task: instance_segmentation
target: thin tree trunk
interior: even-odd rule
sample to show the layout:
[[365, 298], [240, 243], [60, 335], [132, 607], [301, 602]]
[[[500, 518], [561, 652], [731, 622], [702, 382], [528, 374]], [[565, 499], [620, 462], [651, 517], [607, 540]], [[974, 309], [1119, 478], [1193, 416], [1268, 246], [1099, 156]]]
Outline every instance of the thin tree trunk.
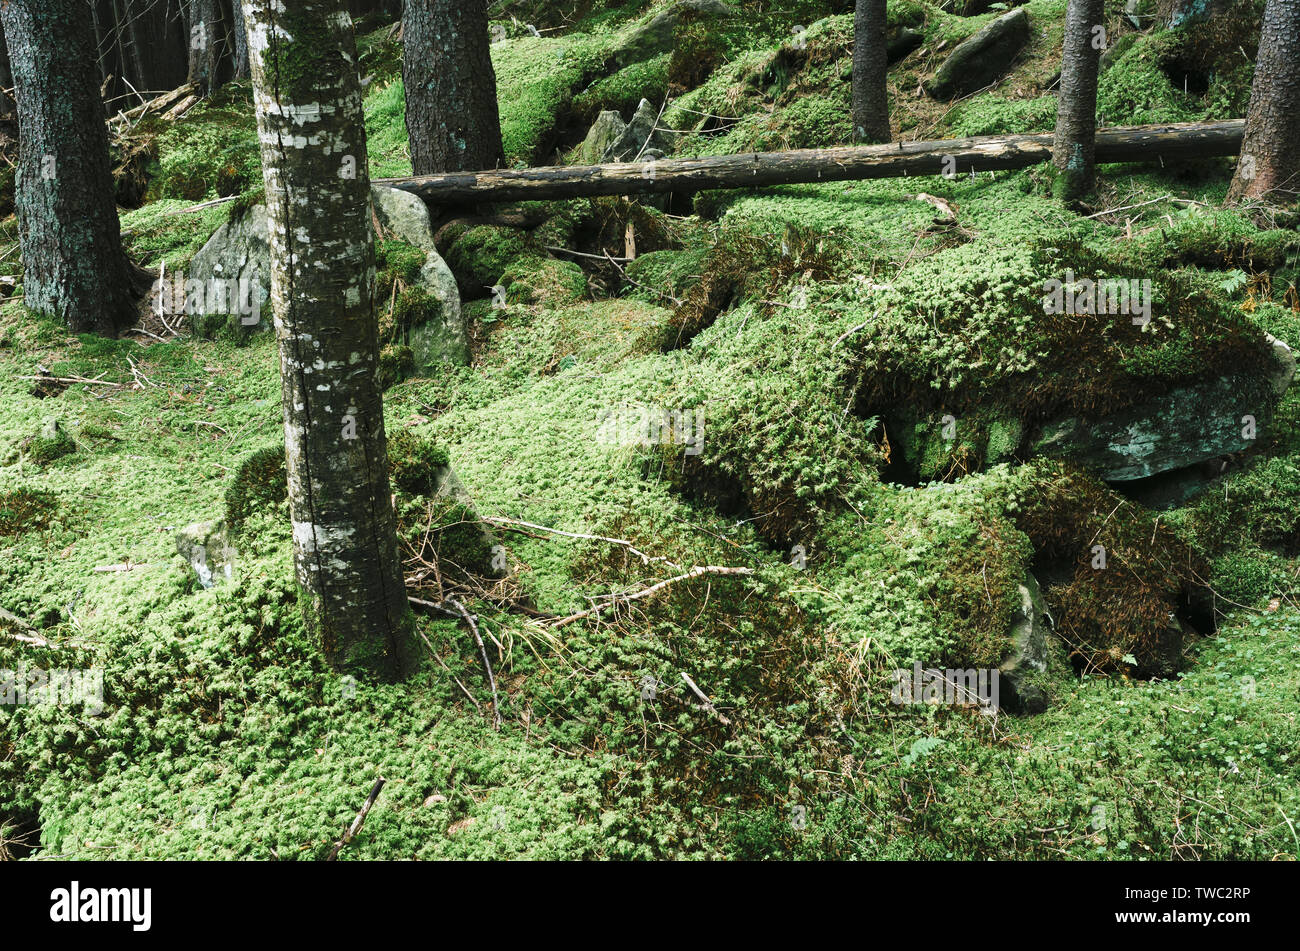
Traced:
[[1096, 104], [1101, 50], [1105, 47], [1103, 0], [1069, 0], [1066, 18], [1062, 71], [1053, 149], [1053, 161], [1059, 173], [1055, 190], [1058, 197], [1065, 201], [1074, 201], [1095, 191]]
[[406, 118], [414, 174], [493, 168], [503, 164], [503, 152], [485, 0], [408, 0], [403, 11], [403, 75], [405, 88]]
[[82, 0], [13, 0], [0, 6], [16, 86], [20, 145], [15, 190], [19, 218], [25, 304], [31, 310], [60, 318], [74, 331], [93, 331], [111, 335], [135, 322], [137, 315], [131, 270], [122, 249], [101, 97], [92, 21]]
[[866, 143], [879, 143], [891, 141], [891, 134], [886, 83], [887, 79], [888, 57], [886, 38], [887, 22], [885, 0], [857, 0], [854, 24], [854, 44], [852, 66], [852, 118], [855, 140]]
[[249, 53], [241, 0], [232, 0], [232, 36], [233, 42], [232, 65], [232, 78], [238, 80], [247, 79], [250, 75]]
[[279, 346], [289, 488], [296, 566], [305, 623], [337, 670], [396, 677], [413, 662], [412, 634], [390, 495], [382, 401], [376, 378], [378, 359], [377, 321], [372, 297], [375, 268], [365, 130], [351, 21], [340, 0], [245, 0], [271, 245], [271, 296]]
[[187, 82], [197, 83], [201, 95], [208, 96], [220, 86], [219, 70], [224, 30], [216, 0], [190, 0], [188, 21], [190, 40]]
[[1242, 150], [1228, 195], [1228, 201], [1271, 198], [1280, 201], [1292, 200], [1300, 191], [1300, 0], [1268, 0], [1264, 15]]

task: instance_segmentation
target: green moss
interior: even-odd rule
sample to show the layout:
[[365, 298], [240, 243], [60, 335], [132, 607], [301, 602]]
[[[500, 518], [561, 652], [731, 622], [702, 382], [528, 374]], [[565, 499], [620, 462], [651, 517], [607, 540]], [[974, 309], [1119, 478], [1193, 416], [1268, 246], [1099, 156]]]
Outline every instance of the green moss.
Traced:
[[573, 98], [573, 108], [584, 121], [591, 123], [602, 110], [613, 110], [628, 118], [643, 98], [656, 103], [662, 100], [667, 91], [669, 78], [669, 62], [674, 54], [664, 53], [649, 59], [631, 64], [594, 82]]
[[550, 307], [560, 307], [582, 300], [586, 295], [588, 288], [586, 275], [578, 265], [571, 261], [565, 261], [554, 258], [526, 257], [512, 262], [502, 273], [501, 284], [507, 288], [507, 301], [511, 303], [535, 304]]
[[200, 104], [183, 118], [162, 128], [157, 139], [158, 162], [149, 186], [148, 200], [181, 199], [191, 203], [237, 194], [261, 183], [262, 177], [255, 116], [251, 104]]
[[49, 526], [52, 515], [57, 509], [57, 500], [52, 494], [38, 490], [20, 488], [0, 492], [0, 535], [16, 535], [22, 532], [39, 531]]
[[446, 261], [456, 277], [463, 296], [473, 298], [486, 296], [492, 287], [498, 284], [507, 268], [526, 253], [525, 239], [518, 230], [501, 226], [479, 225], [471, 228], [456, 240], [446, 255]]
[[450, 464], [447, 451], [430, 440], [418, 436], [406, 430], [401, 430], [389, 436], [388, 451], [390, 472], [393, 483], [401, 490], [410, 494], [428, 496], [435, 492], [443, 476], [443, 470]]
[[124, 248], [131, 257], [142, 265], [156, 270], [159, 264], [164, 264], [168, 272], [184, 271], [192, 258], [218, 228], [232, 217], [232, 204], [223, 204], [193, 212], [184, 211], [192, 204], [184, 199], [164, 199], [122, 214], [121, 221]]
[[399, 78], [385, 84], [376, 83], [369, 89], [363, 104], [365, 119], [368, 156], [372, 178], [408, 176], [412, 174], [408, 135], [405, 124], [405, 105], [404, 86]]
[[287, 499], [287, 470], [283, 446], [271, 446], [251, 453], [241, 461], [225, 493], [225, 522], [233, 532], [238, 532], [255, 512], [280, 511], [280, 507]]
[[40, 434], [29, 437], [21, 444], [22, 452], [27, 459], [40, 466], [46, 466], [77, 451], [77, 444], [62, 426], [56, 422], [52, 428], [47, 422]]
[[1056, 121], [1057, 101], [1056, 96], [1045, 96], [1034, 99], [1009, 100], [994, 95], [978, 96], [969, 102], [961, 104], [947, 116], [945, 123], [950, 133], [956, 137], [1009, 134], [1025, 134], [1052, 130]]

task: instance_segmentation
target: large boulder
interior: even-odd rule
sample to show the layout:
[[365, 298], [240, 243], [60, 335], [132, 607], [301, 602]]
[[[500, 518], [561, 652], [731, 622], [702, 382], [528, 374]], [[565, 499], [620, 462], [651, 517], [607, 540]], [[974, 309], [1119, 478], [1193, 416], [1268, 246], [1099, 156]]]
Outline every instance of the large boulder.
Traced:
[[1295, 356], [1285, 344], [1274, 340], [1267, 354], [1271, 364], [1266, 375], [1234, 373], [1172, 391], [1098, 420], [1087, 422], [1073, 416], [1046, 425], [1032, 449], [1032, 454], [1070, 458], [1095, 471], [1101, 478], [1112, 483], [1143, 479], [1251, 448], [1262, 435], [1278, 399], [1294, 378], [1296, 367]]
[[[428, 318], [409, 333], [417, 373], [431, 369], [442, 363], [468, 363], [469, 340], [455, 278], [435, 247], [431, 217], [423, 201], [408, 191], [377, 185], [372, 187], [372, 200], [380, 237], [394, 238], [426, 252], [426, 260], [420, 272], [418, 286], [438, 306], [427, 309]], [[236, 297], [225, 311], [206, 308], [204, 314], [192, 314], [197, 332], [210, 333], [223, 326], [245, 330], [272, 330], [270, 320], [261, 317], [269, 292], [270, 260], [266, 206], [257, 204], [243, 211], [217, 230], [192, 260], [186, 278], [209, 286], [214, 279], [244, 287], [242, 307]]]
[[[190, 306], [190, 315], [195, 331], [201, 334], [211, 334], [224, 326], [251, 331], [273, 329], [270, 319], [262, 319], [263, 304], [269, 299], [270, 269], [269, 231], [266, 206], [259, 204], [237, 213], [218, 229], [192, 259], [185, 277], [209, 286], [212, 281], [235, 282], [239, 288], [246, 289], [244, 313], [227, 298], [224, 309], [209, 303], [198, 310]], [[180, 313], [183, 309], [178, 299], [169, 309], [171, 313]]]
[[721, 0], [679, 0], [666, 10], [635, 26], [625, 33], [614, 52], [614, 60], [621, 67], [648, 59], [674, 49], [677, 29], [684, 19], [691, 17], [723, 18], [733, 15], [733, 9]]
[[1012, 62], [1029, 40], [1030, 32], [1028, 17], [1023, 8], [1017, 8], [989, 23], [975, 34], [957, 46], [944, 62], [934, 77], [924, 88], [935, 99], [949, 100], [966, 95], [991, 84], [1006, 72]]
[[421, 324], [410, 329], [408, 343], [411, 348], [417, 373], [444, 363], [465, 364], [469, 362], [469, 339], [457, 282], [451, 270], [435, 247], [431, 216], [423, 200], [409, 191], [373, 185], [372, 194], [376, 216], [379, 220], [381, 231], [425, 252], [426, 259], [420, 273], [420, 286], [437, 305], [436, 312]]

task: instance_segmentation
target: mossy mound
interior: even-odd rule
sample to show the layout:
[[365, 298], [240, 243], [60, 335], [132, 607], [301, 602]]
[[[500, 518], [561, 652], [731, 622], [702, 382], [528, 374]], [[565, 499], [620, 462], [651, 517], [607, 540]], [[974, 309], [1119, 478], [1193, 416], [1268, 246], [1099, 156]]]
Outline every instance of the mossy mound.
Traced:
[[0, 535], [17, 535], [24, 532], [37, 532], [47, 527], [58, 507], [57, 499], [51, 493], [24, 488], [0, 492]]

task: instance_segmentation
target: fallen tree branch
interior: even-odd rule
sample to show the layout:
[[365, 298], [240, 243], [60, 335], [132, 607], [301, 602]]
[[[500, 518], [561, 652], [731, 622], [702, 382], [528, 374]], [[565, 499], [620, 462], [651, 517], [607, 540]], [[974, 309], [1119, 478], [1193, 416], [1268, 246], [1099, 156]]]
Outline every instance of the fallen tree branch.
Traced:
[[690, 676], [683, 671], [679, 671], [680, 675], [685, 683], [695, 694], [701, 701], [705, 710], [717, 717], [720, 722], [724, 725], [730, 725], [731, 721], [725, 716], [718, 711], [710, 700], [700, 689], [695, 683]]
[[[1054, 137], [1051, 133], [924, 141], [675, 159], [582, 166], [562, 166], [444, 173], [431, 176], [379, 179], [374, 182], [411, 191], [433, 205], [461, 204], [694, 191], [709, 189], [843, 181], [921, 175], [953, 175], [1024, 168], [1050, 161]], [[1096, 137], [1096, 163], [1147, 162], [1238, 155], [1242, 144], [1244, 119], [1213, 122], [1099, 128]]]
[[743, 567], [705, 566], [697, 566], [682, 574], [669, 578], [630, 594], [609, 596], [607, 602], [584, 611], [564, 617], [552, 623], [551, 628], [557, 628], [589, 616], [598, 615], [618, 604], [648, 598], [677, 582], [705, 575], [732, 575], [749, 576], [755, 574], [754, 569]]
[[538, 524], [499, 516], [480, 516], [480, 520], [509, 528], [513, 526], [532, 529], [574, 539], [601, 541], [624, 547], [641, 559], [644, 564], [661, 561], [665, 562], [675, 568], [681, 568], [666, 558], [649, 556], [635, 547], [631, 541], [590, 534], [570, 532], [552, 528]]
[[[475, 616], [469, 613], [462, 603], [453, 598], [446, 598], [443, 605], [408, 595], [408, 602], [435, 610], [448, 616], [465, 621], [471, 631], [479, 649], [493, 698], [493, 729], [499, 731], [502, 721], [497, 688], [494, 675], [485, 645], [478, 628]], [[444, 605], [451, 605], [450, 609]], [[433, 646], [429, 645], [431, 652]], [[471, 701], [476, 703], [471, 696]]]
[[345, 830], [343, 836], [333, 847], [326, 861], [335, 861], [343, 848], [351, 842], [360, 829], [386, 782], [383, 777], [379, 777], [375, 782], [361, 809], [349, 828]]

